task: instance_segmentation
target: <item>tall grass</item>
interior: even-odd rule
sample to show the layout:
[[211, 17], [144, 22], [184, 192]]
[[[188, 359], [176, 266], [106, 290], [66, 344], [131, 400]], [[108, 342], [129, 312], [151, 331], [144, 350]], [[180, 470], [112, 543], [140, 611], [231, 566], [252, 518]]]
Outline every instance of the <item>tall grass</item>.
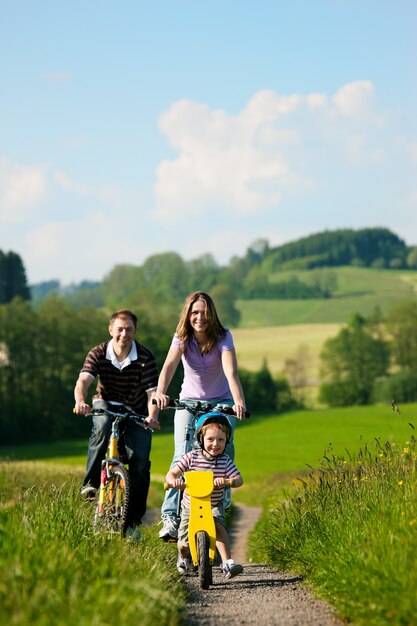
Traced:
[[33, 624], [37, 626], [105, 626], [116, 623], [122, 626], [137, 623], [146, 626], [162, 625], [175, 626], [179, 623], [180, 610], [184, 602], [184, 592], [175, 571], [175, 555], [157, 540], [157, 533], [144, 529], [141, 542], [133, 543], [120, 537], [94, 533], [92, 525], [92, 505], [79, 497], [79, 478], [63, 480], [62, 472], [53, 479], [36, 473], [35, 464], [23, 466], [22, 471], [16, 463], [3, 463], [0, 468], [1, 505], [0, 509], [1, 563], [2, 574], [0, 580], [0, 622], [18, 626]]
[[388, 442], [383, 445], [377, 440], [361, 448], [356, 456], [328, 454], [324, 456], [321, 469], [297, 480], [296, 493], [279, 501], [270, 500], [270, 511], [259, 526], [251, 541], [252, 556], [257, 560], [265, 560], [275, 566], [303, 575], [318, 595], [330, 601], [340, 612], [344, 619], [359, 625], [382, 626], [387, 624], [410, 625], [417, 623], [417, 481], [415, 439], [413, 434], [402, 447]]

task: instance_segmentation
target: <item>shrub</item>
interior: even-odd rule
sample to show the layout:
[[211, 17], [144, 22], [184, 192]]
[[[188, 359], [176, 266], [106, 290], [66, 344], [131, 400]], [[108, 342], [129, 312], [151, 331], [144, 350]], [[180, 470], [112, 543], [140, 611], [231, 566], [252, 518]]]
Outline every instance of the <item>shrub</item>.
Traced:
[[409, 369], [405, 369], [382, 381], [377, 382], [374, 389], [374, 401], [381, 402], [389, 402], [393, 400], [396, 402], [412, 402], [417, 400], [417, 372]]

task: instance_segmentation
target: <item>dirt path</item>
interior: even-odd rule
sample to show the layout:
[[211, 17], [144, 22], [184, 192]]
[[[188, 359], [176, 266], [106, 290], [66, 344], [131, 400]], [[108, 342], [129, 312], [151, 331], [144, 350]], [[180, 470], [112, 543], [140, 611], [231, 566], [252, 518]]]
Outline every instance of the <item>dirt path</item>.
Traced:
[[213, 567], [213, 585], [207, 590], [200, 590], [197, 576], [188, 576], [184, 578], [184, 584], [189, 594], [184, 621], [184, 626], [247, 626], [252, 625], [261, 626], [341, 626], [342, 622], [337, 619], [332, 608], [324, 602], [315, 598], [302, 584], [302, 579], [275, 570], [263, 564], [246, 563], [246, 549], [248, 535], [255, 525], [262, 509], [251, 507], [237, 506], [234, 526], [230, 534], [233, 558], [244, 565], [244, 573], [228, 581], [224, 580], [218, 567]]

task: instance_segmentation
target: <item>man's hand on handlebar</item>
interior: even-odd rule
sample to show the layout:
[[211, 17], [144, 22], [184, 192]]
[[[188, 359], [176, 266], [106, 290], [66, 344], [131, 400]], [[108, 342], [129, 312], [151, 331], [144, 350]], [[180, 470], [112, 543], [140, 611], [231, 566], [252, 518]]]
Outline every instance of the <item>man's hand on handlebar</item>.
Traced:
[[82, 401], [76, 401], [74, 409], [74, 412], [79, 415], [86, 415], [90, 413], [91, 412], [91, 408], [86, 402]]
[[159, 430], [160, 428], [160, 424], [157, 418], [158, 417], [148, 416], [144, 420], [149, 427], [153, 430]]

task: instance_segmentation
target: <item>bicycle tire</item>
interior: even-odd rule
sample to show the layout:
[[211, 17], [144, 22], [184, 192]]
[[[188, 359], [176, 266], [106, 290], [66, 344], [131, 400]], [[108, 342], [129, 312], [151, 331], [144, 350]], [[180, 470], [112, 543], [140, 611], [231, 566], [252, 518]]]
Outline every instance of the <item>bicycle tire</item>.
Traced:
[[127, 521], [129, 512], [130, 498], [130, 483], [129, 474], [126, 468], [122, 465], [117, 465], [112, 468], [105, 488], [104, 499], [102, 510], [100, 510], [98, 505], [96, 510], [94, 524], [96, 528], [112, 533], [116, 533], [125, 534], [127, 527]]
[[209, 557], [209, 552], [210, 540], [208, 534], [204, 531], [197, 532], [197, 545], [198, 567], [198, 572], [200, 587], [202, 589], [208, 589], [212, 581], [212, 568]]

